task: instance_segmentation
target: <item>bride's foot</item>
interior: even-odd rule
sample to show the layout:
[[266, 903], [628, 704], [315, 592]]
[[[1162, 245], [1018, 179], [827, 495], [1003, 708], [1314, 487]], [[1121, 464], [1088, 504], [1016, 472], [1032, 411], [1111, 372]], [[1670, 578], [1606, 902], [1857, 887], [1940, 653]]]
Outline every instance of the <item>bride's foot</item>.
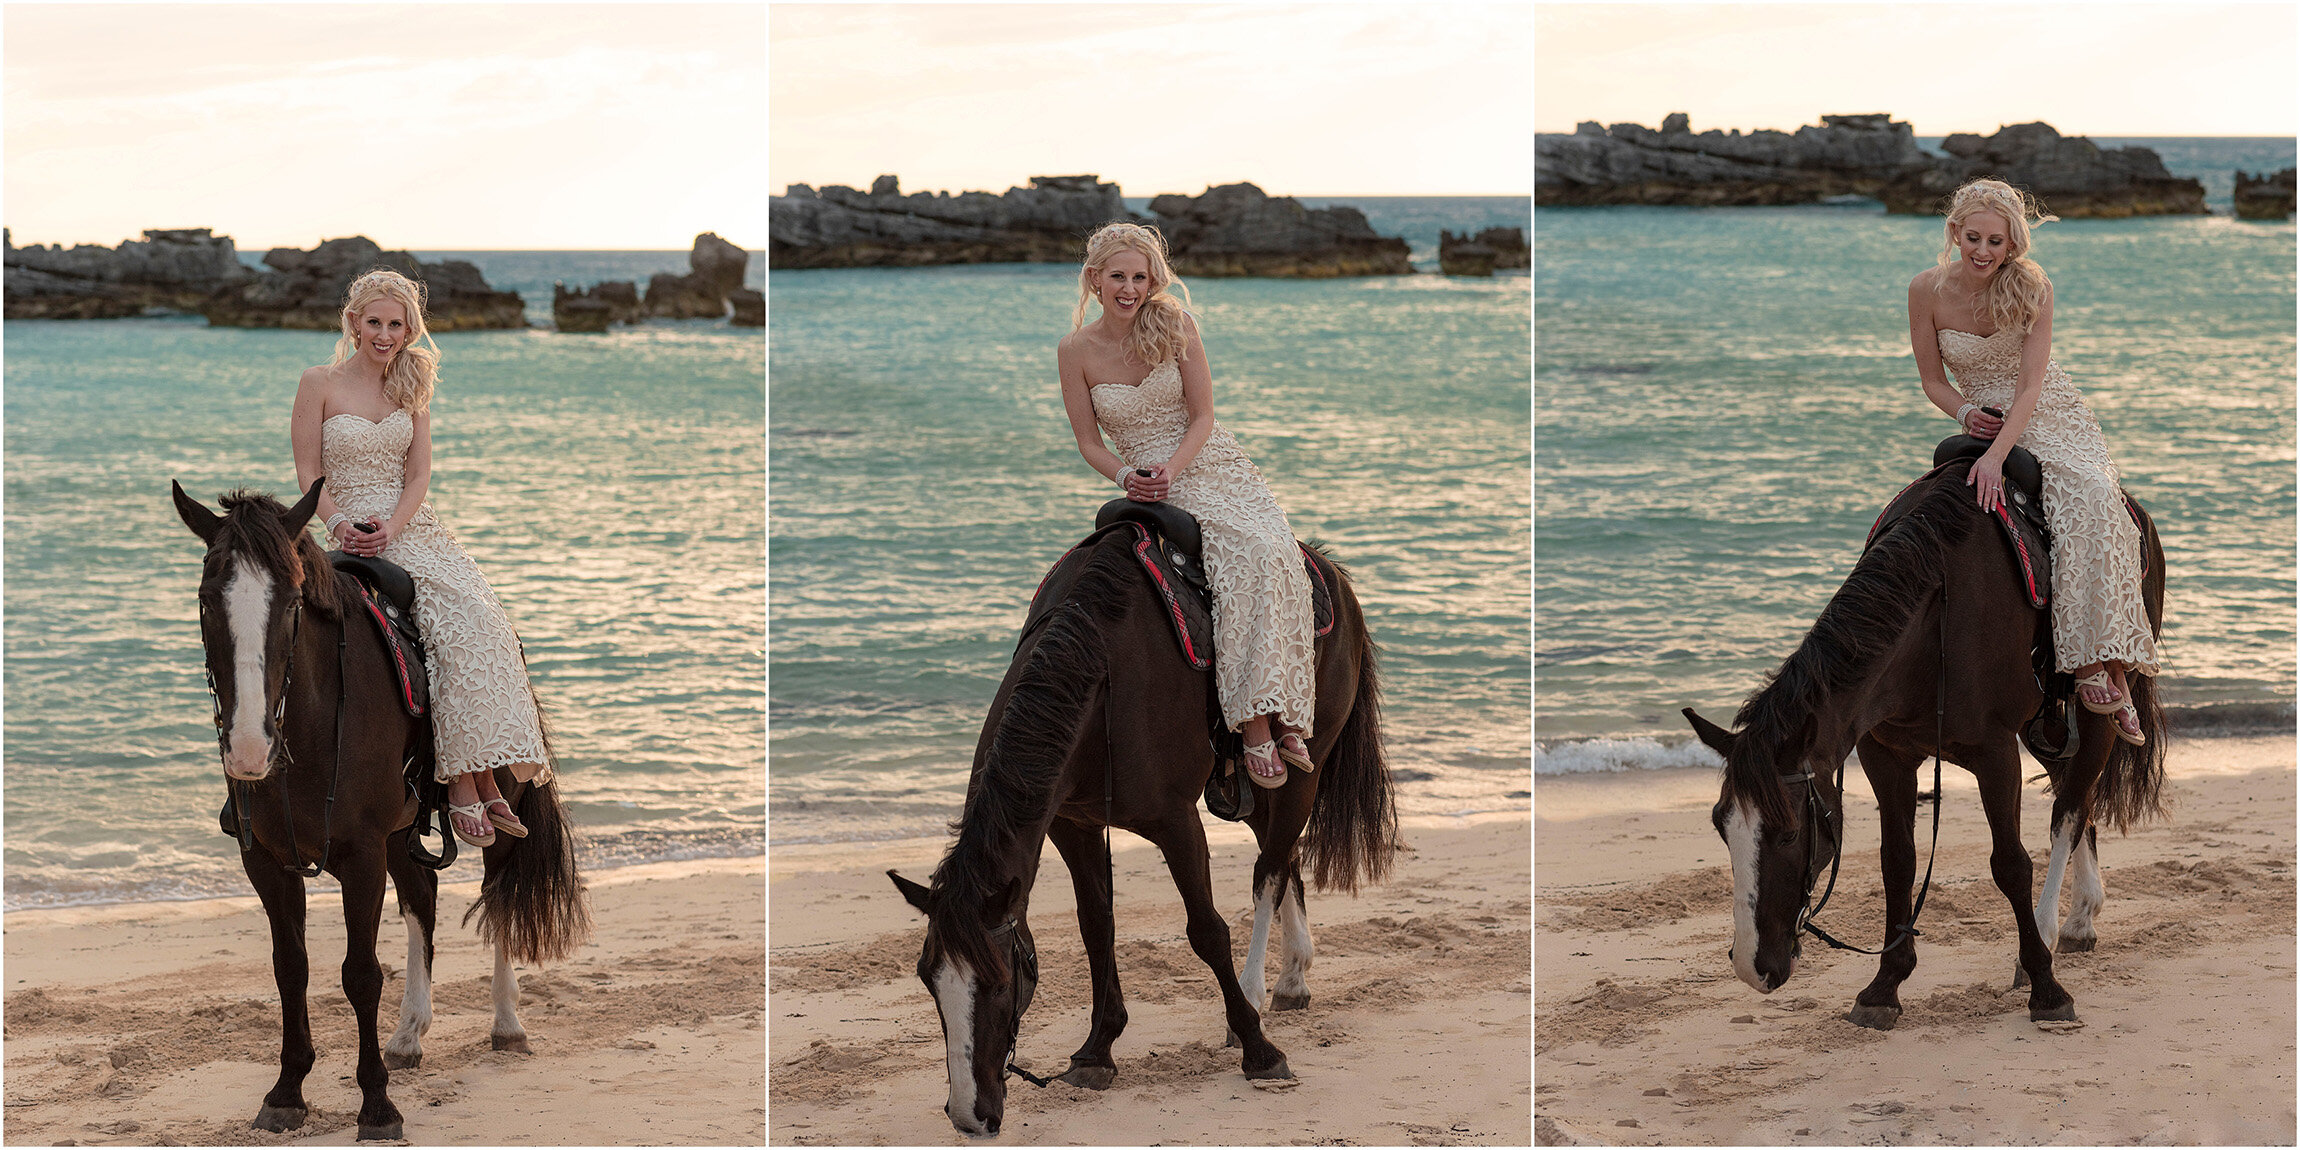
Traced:
[[1266, 740], [1261, 742], [1249, 742], [1245, 747], [1245, 765], [1249, 776], [1256, 785], [1268, 789], [1280, 787], [1285, 783], [1288, 771], [1287, 764], [1278, 756], [1275, 742]]
[[457, 837], [469, 845], [484, 848], [492, 845], [495, 840], [495, 830], [487, 815], [486, 807], [471, 776], [467, 774], [456, 777], [449, 785], [447, 809], [452, 827]]
[[1306, 746], [1298, 732], [1285, 729], [1276, 741], [1276, 754], [1290, 766], [1305, 771], [1314, 770], [1314, 765]]
[[525, 838], [528, 830], [518, 818], [496, 785], [491, 771], [480, 771], [473, 774], [477, 799], [485, 808], [485, 816], [494, 828], [516, 838]]
[[2076, 688], [2081, 703], [2087, 710], [2104, 714], [2116, 713], [2127, 701], [2120, 669], [2104, 664], [2094, 664], [2080, 670], [2076, 680]]

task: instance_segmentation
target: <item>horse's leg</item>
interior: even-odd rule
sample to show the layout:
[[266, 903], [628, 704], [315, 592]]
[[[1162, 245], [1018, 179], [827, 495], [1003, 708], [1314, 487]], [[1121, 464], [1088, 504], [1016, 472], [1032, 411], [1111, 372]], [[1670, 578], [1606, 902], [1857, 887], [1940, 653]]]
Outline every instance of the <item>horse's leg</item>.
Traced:
[[1048, 831], [1070, 873], [1074, 889], [1079, 927], [1090, 966], [1093, 1001], [1089, 1034], [1060, 1080], [1097, 1091], [1108, 1087], [1114, 1078], [1115, 1065], [1111, 1049], [1128, 1022], [1113, 949], [1113, 911], [1110, 894], [1104, 887], [1109, 859], [1099, 830], [1056, 817]]
[[[2059, 929], [2059, 902], [2066, 867], [2076, 840], [2081, 837], [2082, 826], [2074, 799], [2063, 790], [2056, 789], [2051, 819], [2051, 846], [2046, 871], [2034, 912], [2036, 926], [2042, 937], [2048, 940], [2056, 939]], [[2015, 988], [2025, 984], [2025, 971], [2016, 970]]]
[[274, 974], [281, 1005], [282, 1033], [279, 1077], [250, 1126], [277, 1133], [302, 1127], [309, 1110], [300, 1088], [314, 1061], [307, 1000], [308, 960], [304, 936], [306, 898], [303, 878], [282, 868], [266, 849], [242, 853], [243, 866], [266, 911], [272, 932]]
[[1147, 836], [1161, 848], [1187, 911], [1187, 934], [1193, 950], [1214, 974], [1223, 996], [1229, 1030], [1243, 1038], [1243, 1068], [1248, 1079], [1293, 1078], [1283, 1053], [1263, 1036], [1258, 1009], [1244, 997], [1233, 962], [1229, 927], [1214, 905], [1207, 842], [1194, 804], [1149, 831]]
[[2096, 945], [2097, 935], [2091, 918], [2105, 903], [2097, 856], [2097, 826], [2087, 824], [2072, 850], [2072, 875], [2074, 888], [2068, 918], [2059, 931], [2057, 953], [2092, 951]]
[[1273, 994], [1270, 1009], [1274, 1011], [1306, 1009], [1310, 997], [1305, 977], [1312, 961], [1312, 940], [1306, 913], [1303, 883], [1298, 865], [1289, 867], [1290, 894], [1281, 895], [1279, 910], [1279, 925], [1281, 936], [1281, 972]]
[[368, 851], [356, 851], [337, 865], [335, 873], [341, 884], [348, 948], [342, 969], [342, 986], [357, 1018], [359, 1041], [355, 1077], [364, 1098], [358, 1117], [358, 1138], [365, 1140], [394, 1140], [402, 1138], [402, 1116], [387, 1096], [388, 1072], [379, 1051], [379, 1006], [383, 975], [375, 952], [386, 883], [381, 843], [370, 839]]
[[[1246, 1000], [1260, 1010], [1264, 1005], [1266, 951], [1270, 928], [1276, 913], [1276, 905], [1285, 895], [1286, 877], [1284, 870], [1271, 871], [1266, 857], [1257, 857], [1253, 873], [1253, 895], [1254, 915], [1247, 954], [1241, 976], [1241, 990]], [[1226, 1035], [1225, 1044], [1232, 1047], [1240, 1045], [1236, 1033], [1232, 1031]]]
[[1974, 768], [1992, 838], [1991, 871], [1998, 887], [2011, 904], [2019, 934], [2020, 963], [2031, 981], [2030, 1014], [2032, 1020], [2075, 1020], [2074, 1001], [2056, 981], [2052, 972], [2052, 952], [2044, 941], [2032, 908], [2033, 864], [2018, 834], [2022, 781], [2019, 756], [2009, 736], [1984, 749]]
[[[2056, 939], [2077, 940], [2080, 944], [2074, 949], [2090, 949], [2093, 938], [2090, 923], [2091, 912], [2099, 906], [2097, 871], [2091, 873], [2092, 906], [2085, 907], [2087, 852], [2083, 846], [2088, 828], [2080, 810], [2095, 787], [2112, 748], [2113, 735], [2106, 732], [2106, 721], [2085, 724], [2102, 730], [2097, 738], [2086, 732], [2076, 758], [2051, 772], [2054, 798], [2051, 820], [2051, 849], [2035, 912], [2036, 928], [2050, 949]], [[2069, 930], [2063, 930], [2058, 918], [2063, 881], [2071, 862], [2077, 872], [2077, 896], [2072, 900]], [[2013, 988], [2030, 985], [2026, 970], [2016, 966]]]
[[[1916, 872], [1914, 844], [1918, 770], [1923, 757], [1910, 750], [1888, 746], [1865, 734], [1857, 743], [1858, 756], [1878, 805], [1881, 829], [1880, 858], [1886, 905], [1885, 940], [1896, 938], [1913, 913], [1913, 886]], [[1906, 944], [1888, 949], [1880, 956], [1876, 975], [1858, 996], [1847, 1018], [1859, 1026], [1882, 1030], [1893, 1029], [1902, 1010], [1897, 991], [1918, 965], [1913, 937]]]
[[496, 946], [494, 972], [491, 982], [494, 1019], [491, 1031], [492, 1049], [524, 1054], [533, 1053], [516, 1009], [519, 993], [518, 983], [507, 948], [500, 943]]
[[382, 1052], [385, 1066], [392, 1070], [419, 1067], [422, 1059], [421, 1041], [433, 1020], [431, 997], [433, 938], [436, 925], [437, 873], [408, 857], [405, 846], [411, 831], [401, 830], [386, 840], [387, 861], [407, 935], [408, 959], [398, 1026]]

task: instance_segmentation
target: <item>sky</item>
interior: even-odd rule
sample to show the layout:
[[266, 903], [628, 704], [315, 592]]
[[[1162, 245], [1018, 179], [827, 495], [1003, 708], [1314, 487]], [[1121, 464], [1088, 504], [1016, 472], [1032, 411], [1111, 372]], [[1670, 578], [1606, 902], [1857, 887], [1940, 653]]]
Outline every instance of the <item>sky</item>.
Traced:
[[759, 5], [189, 5], [9, 5], [4, 8], [4, 217], [15, 243], [116, 243], [152, 228], [211, 227], [249, 251], [364, 233], [388, 250], [685, 249], [705, 230], [756, 250], [765, 241], [765, 13]]
[[1659, 123], [1669, 112], [1688, 112], [1693, 129], [1794, 129], [1826, 114], [1887, 112], [1922, 136], [1993, 132], [2001, 125], [2043, 120], [2069, 136], [2292, 136], [2296, 128], [2296, 7], [2291, 4], [2091, 4], [2077, 5], [1848, 4], [1838, 5], [1539, 5], [1536, 9], [1535, 122], [1541, 132], [1572, 132], [1579, 121]]
[[773, 5], [770, 10], [770, 181], [775, 193], [792, 183], [868, 186], [879, 174], [896, 174], [906, 191], [1003, 191], [1036, 175], [1098, 174], [1132, 196], [1200, 192], [1210, 185], [1250, 180], [1274, 195], [1528, 195], [1531, 184], [1532, 15], [1528, 4], [1374, 4], [1370, 5]]

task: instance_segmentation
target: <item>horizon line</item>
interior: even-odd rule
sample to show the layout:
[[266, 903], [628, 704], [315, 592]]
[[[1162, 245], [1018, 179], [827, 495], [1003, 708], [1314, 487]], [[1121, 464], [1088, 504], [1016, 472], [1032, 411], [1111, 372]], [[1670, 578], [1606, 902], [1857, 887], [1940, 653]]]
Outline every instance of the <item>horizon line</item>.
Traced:
[[[2179, 135], [2121, 133], [2104, 131], [2073, 133], [2062, 131], [2055, 127], [2064, 137], [2179, 140], [2192, 139], [2257, 140], [2300, 139], [2300, 133], [2288, 134], [2224, 134], [2202, 133]], [[2005, 127], [2014, 126], [2008, 122], [1986, 132], [1974, 130], [1960, 130], [1948, 132], [1911, 132], [1916, 136], [1922, 137], [1967, 134], [1986, 136]], [[1573, 135], [1572, 128], [1561, 131], [1536, 127], [1536, 135]], [[1796, 129], [1764, 128], [1742, 128], [1743, 132], [1776, 131], [1793, 134]], [[1733, 126], [1722, 128], [1711, 128], [1703, 130], [1732, 131]], [[1815, 124], [1799, 124], [1799, 127], [1820, 126]], [[2044, 122], [2049, 125], [2049, 121], [2020, 121], [2024, 123]]]

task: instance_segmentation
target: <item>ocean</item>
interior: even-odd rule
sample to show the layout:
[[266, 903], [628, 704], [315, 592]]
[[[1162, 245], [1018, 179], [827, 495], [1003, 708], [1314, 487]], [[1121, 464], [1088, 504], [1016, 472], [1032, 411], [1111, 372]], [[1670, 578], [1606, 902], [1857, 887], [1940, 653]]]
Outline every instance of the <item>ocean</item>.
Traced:
[[[690, 857], [754, 855], [763, 849], [763, 397], [759, 332], [690, 320], [581, 336], [537, 330], [437, 335], [444, 362], [434, 412], [433, 506], [487, 575], [520, 632], [561, 755], [559, 781], [590, 868]], [[7, 321], [5, 339], [5, 908], [10, 909], [249, 893], [234, 844], [215, 827], [223, 791], [205, 683], [194, 596], [203, 552], [169, 500], [171, 478], [213, 508], [221, 491], [242, 486], [295, 496], [286, 422], [298, 372], [331, 356], [332, 333], [210, 328], [196, 316], [104, 321]], [[418, 253], [472, 259], [498, 286], [523, 291], [532, 317], [548, 322], [551, 284], [686, 271], [686, 252]], [[466, 854], [446, 878], [476, 877], [476, 855]]]
[[[939, 836], [960, 811], [978, 729], [1009, 659], [1029, 596], [1053, 561], [1088, 530], [1096, 507], [1116, 493], [1079, 458], [1059, 399], [1053, 345], [1069, 328], [1076, 269], [1068, 265], [984, 265], [946, 268], [782, 271], [770, 273], [770, 844]], [[1216, 382], [1216, 412], [1269, 479], [1298, 536], [1326, 542], [1351, 574], [1382, 652], [1387, 744], [1405, 812], [1436, 814], [1525, 809], [1529, 751], [1528, 517], [1529, 279], [1522, 275], [1479, 280], [1420, 275], [1336, 280], [1211, 279], [1190, 281]], [[1525, 223], [1530, 198], [1358, 201], [1375, 227], [1433, 255], [1439, 230]]]
[[[1907, 338], [1906, 283], [1941, 247], [1941, 222], [1861, 204], [1781, 208], [1572, 208], [1541, 211], [1535, 228], [1536, 773], [1714, 763], [1689, 737], [1681, 706], [1723, 722], [1788, 654], [1855, 562], [1868, 526], [1889, 497], [1928, 466], [1932, 444], [1956, 430], [1921, 394]], [[2170, 581], [2160, 684], [2167, 705], [2225, 726], [2291, 730], [2294, 693], [2294, 225], [2241, 221], [2227, 216], [2059, 221], [2037, 230], [2035, 254], [2057, 286], [2053, 351], [2100, 420], [2127, 486], [2153, 513], [2165, 544]], [[2294, 140], [2103, 140], [2157, 147], [2174, 173], [2207, 180], [2209, 204], [2227, 213], [2231, 171], [2292, 167]]]

